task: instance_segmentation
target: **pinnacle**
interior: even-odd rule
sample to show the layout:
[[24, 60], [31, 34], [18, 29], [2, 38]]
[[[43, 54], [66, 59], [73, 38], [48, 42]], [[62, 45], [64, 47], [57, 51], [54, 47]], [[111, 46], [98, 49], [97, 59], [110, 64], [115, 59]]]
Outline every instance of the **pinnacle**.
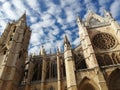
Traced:
[[25, 22], [26, 20], [26, 12], [24, 12], [24, 14], [20, 17], [18, 21], [24, 20]]
[[68, 39], [66, 34], [65, 33], [64, 40], [64, 44], [69, 44], [70, 46], [70, 43]]
[[64, 39], [64, 43], [68, 42], [68, 39], [65, 33]]

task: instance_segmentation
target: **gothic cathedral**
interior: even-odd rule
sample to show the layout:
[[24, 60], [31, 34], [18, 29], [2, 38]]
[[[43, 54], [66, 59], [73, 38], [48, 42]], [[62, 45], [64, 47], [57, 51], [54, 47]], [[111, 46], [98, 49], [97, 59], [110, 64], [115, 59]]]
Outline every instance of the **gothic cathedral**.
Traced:
[[54, 54], [46, 54], [44, 45], [43, 47], [42, 45], [40, 51], [39, 55], [32, 55], [28, 56], [28, 47], [31, 34], [31, 31], [26, 22], [26, 14], [24, 14], [16, 21], [11, 22], [13, 23], [8, 23], [0, 39], [0, 90], [120, 90], [120, 27], [119, 25], [114, 19], [110, 13], [104, 10], [104, 16], [101, 16], [91, 11], [89, 11], [84, 21], [79, 17], [77, 18], [77, 22], [79, 30], [80, 41], [80, 45], [73, 49], [71, 46], [70, 42], [66, 35], [65, 34], [63, 46], [64, 44], [64, 52], [63, 52], [58, 48], [57, 47], [57, 52]]

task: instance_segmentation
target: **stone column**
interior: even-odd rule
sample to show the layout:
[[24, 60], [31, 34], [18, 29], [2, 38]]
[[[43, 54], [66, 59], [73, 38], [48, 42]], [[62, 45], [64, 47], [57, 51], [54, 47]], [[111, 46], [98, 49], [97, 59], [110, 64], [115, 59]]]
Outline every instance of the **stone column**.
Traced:
[[42, 69], [42, 73], [41, 84], [41, 90], [44, 90], [44, 86], [46, 74], [46, 62], [45, 53], [43, 45], [41, 49], [41, 54], [43, 57]]
[[108, 90], [107, 84], [104, 76], [105, 73], [103, 69], [101, 72], [100, 68], [95, 68], [95, 71], [98, 77], [98, 81], [100, 89], [101, 90]]
[[95, 54], [91, 41], [86, 27], [80, 18], [77, 19], [79, 28], [80, 41], [82, 46], [83, 52], [88, 69], [89, 68], [99, 67], [98, 66], [98, 65]]
[[114, 20], [111, 20], [110, 22], [112, 27], [115, 31], [115, 33], [119, 39], [120, 37], [120, 27], [118, 23]]
[[64, 44], [64, 56], [65, 64], [66, 74], [67, 86], [67, 90], [77, 90], [76, 78], [75, 73], [74, 63], [73, 56], [70, 43], [65, 35]]
[[58, 85], [58, 90], [61, 90], [61, 69], [60, 65], [61, 67], [60, 57], [59, 48], [57, 51], [57, 75], [58, 83], [57, 81]]

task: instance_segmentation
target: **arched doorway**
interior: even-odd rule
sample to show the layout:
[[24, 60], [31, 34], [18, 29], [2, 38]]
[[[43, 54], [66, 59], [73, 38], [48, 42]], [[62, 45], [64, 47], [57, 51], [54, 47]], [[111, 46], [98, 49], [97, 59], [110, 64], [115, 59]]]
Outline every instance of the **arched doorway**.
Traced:
[[90, 84], [89, 83], [85, 84], [81, 89], [78, 90], [97, 90], [94, 88], [95, 87]]
[[109, 77], [108, 82], [109, 90], [120, 90], [120, 69], [117, 68], [117, 69], [113, 71]]
[[81, 82], [78, 88], [78, 90], [99, 90], [98, 86], [91, 80], [86, 77], [81, 81]]

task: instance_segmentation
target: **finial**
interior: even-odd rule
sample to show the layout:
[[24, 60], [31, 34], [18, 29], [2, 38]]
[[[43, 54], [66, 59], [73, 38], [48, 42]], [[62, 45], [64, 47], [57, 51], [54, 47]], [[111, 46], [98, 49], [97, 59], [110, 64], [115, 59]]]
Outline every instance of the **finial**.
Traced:
[[66, 34], [65, 33], [64, 39], [64, 43], [68, 42], [68, 39]]
[[65, 33], [64, 40], [64, 44], [69, 44], [70, 46], [70, 43], [68, 39], [66, 34]]
[[66, 35], [65, 34], [64, 41], [64, 51], [71, 49], [71, 45]]
[[42, 55], [46, 54], [45, 53], [45, 50], [43, 44], [40, 51], [41, 56]]
[[106, 13], [107, 13], [106, 9], [104, 8], [103, 7], [103, 12]]
[[93, 11], [89, 9], [88, 10], [88, 14], [93, 14]]
[[104, 16], [106, 17], [113, 18], [111, 13], [107, 11], [107, 10], [103, 8]]
[[77, 21], [78, 23], [83, 21], [82, 20], [80, 17], [81, 16], [77, 16]]
[[61, 51], [60, 47], [57, 46], [57, 53], [60, 53]]
[[26, 10], [21, 17], [20, 17], [18, 21], [25, 20], [26, 22]]

